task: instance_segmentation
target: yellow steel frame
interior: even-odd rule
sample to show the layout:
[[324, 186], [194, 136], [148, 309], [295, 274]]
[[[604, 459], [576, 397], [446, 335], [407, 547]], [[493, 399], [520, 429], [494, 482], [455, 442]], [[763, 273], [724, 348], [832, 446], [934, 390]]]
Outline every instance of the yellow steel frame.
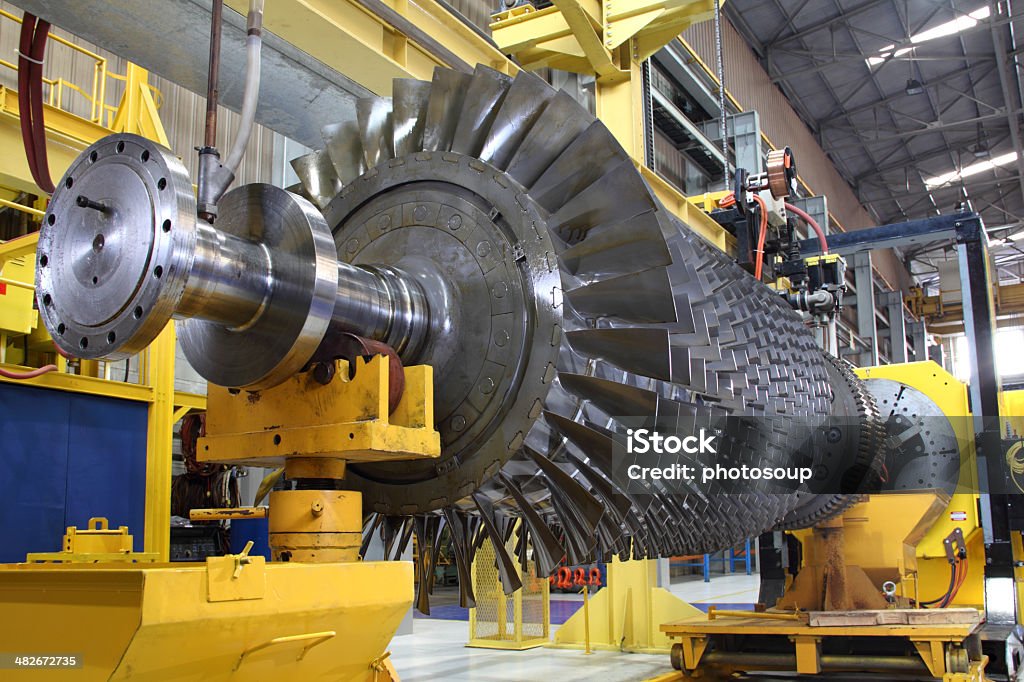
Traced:
[[[388, 24], [384, 19], [352, 0], [276, 0], [265, 7], [263, 25], [266, 30], [293, 44], [324, 64], [378, 94], [391, 94], [392, 78], [415, 78], [429, 81], [436, 66], [452, 66], [430, 52], [429, 48], [418, 43]], [[444, 8], [431, 0], [384, 0], [385, 4], [426, 34], [444, 43], [444, 47], [469, 65], [480, 63], [514, 76], [520, 69], [492, 45]], [[248, 10], [248, 0], [226, 0], [225, 4], [244, 16]]]
[[[664, 624], [660, 628], [668, 637], [681, 640], [684, 669], [691, 671], [699, 668], [711, 636], [738, 635], [763, 635], [789, 638], [793, 645], [798, 673], [812, 675], [821, 673], [821, 641], [826, 638], [886, 637], [903, 639], [912, 643], [931, 675], [947, 682], [985, 682], [983, 672], [988, 660], [986, 656], [970, 665], [965, 673], [948, 670], [946, 651], [947, 646], [961, 647], [964, 641], [978, 628], [978, 624], [937, 624], [857, 626], [814, 627], [799, 621], [748, 617], [706, 619], [700, 618]], [[865, 657], [862, 664], [868, 670], [871, 666], [871, 657]], [[658, 679], [685, 679], [680, 675], [670, 675]], [[736, 668], [727, 665], [720, 671], [727, 674]]]
[[637, 653], [667, 653], [673, 641], [663, 631], [662, 623], [702, 617], [704, 613], [657, 584], [657, 562], [653, 560], [621, 561], [615, 556], [611, 563], [607, 564], [607, 586], [599, 591], [589, 600], [588, 609], [580, 609], [556, 631], [552, 646], [559, 648], [592, 648], [597, 650], [626, 651]]

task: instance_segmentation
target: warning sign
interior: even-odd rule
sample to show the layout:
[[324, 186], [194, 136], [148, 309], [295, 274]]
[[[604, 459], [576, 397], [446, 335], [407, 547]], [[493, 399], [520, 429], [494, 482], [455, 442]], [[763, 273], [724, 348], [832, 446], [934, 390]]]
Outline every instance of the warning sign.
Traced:
[[967, 511], [950, 511], [950, 521], [966, 521], [968, 517]]

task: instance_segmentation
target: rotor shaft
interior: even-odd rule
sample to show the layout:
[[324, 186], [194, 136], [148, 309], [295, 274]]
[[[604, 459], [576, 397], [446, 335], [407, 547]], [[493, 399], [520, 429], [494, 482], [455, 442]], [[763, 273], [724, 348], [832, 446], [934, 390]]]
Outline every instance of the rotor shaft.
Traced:
[[[200, 219], [196, 225], [196, 245], [194, 259], [188, 274], [183, 295], [174, 312], [176, 319], [200, 319], [221, 325], [232, 331], [242, 331], [253, 325], [265, 311], [272, 292], [277, 288], [304, 286], [281, 275], [293, 269], [274, 267], [281, 259], [296, 257], [225, 232]], [[426, 299], [421, 288], [415, 280], [392, 268], [359, 267], [337, 260], [337, 293], [327, 332], [349, 332], [387, 343], [408, 362], [421, 345], [429, 326]]]

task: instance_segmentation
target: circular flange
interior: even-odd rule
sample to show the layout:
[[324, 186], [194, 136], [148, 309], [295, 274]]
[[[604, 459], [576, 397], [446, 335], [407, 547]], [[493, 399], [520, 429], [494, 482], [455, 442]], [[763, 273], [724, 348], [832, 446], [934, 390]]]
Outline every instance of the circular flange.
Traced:
[[36, 289], [40, 313], [57, 346], [75, 357], [119, 359], [138, 353], [153, 341], [171, 317], [183, 291], [195, 249], [195, 199], [187, 170], [170, 151], [138, 135], [119, 134], [106, 137], [89, 147], [70, 166], [53, 195], [44, 219], [37, 250]]
[[349, 480], [362, 491], [371, 508], [388, 513], [412, 513], [439, 508], [469, 495], [517, 452], [541, 412], [543, 400], [554, 379], [560, 340], [559, 269], [542, 210], [510, 176], [472, 157], [446, 152], [424, 152], [382, 163], [346, 187], [325, 210], [341, 260], [364, 266], [387, 266], [422, 283], [430, 311], [431, 332], [416, 361], [435, 367], [435, 424], [441, 436], [442, 454], [438, 460], [351, 466]]
[[867, 390], [876, 400], [888, 441], [889, 451], [887, 459], [888, 481], [883, 487], [888, 490], [918, 490], [928, 488], [938, 488], [952, 494], [958, 486], [960, 467], [960, 448], [954, 428], [938, 406], [925, 394], [903, 383], [889, 379], [869, 378], [864, 381]]
[[244, 328], [232, 329], [217, 323], [195, 318], [179, 321], [178, 332], [184, 354], [195, 370], [210, 382], [224, 386], [257, 390], [278, 384], [302, 369], [322, 340], [331, 318], [338, 286], [337, 260], [331, 233], [318, 210], [307, 200], [270, 184], [252, 184], [239, 187], [227, 193], [219, 202], [217, 229], [260, 245], [271, 259], [269, 292], [260, 315]]

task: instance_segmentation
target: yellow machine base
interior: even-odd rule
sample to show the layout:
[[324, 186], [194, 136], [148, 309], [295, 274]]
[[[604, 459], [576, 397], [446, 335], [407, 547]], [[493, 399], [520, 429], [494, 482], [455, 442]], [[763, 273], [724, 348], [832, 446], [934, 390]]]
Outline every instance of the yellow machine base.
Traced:
[[[682, 649], [677, 655], [683, 671], [657, 678], [657, 680], [687, 680], [686, 671], [707, 680], [728, 679], [732, 673], [747, 670], [783, 670], [809, 674], [842, 671], [854, 672], [874, 669], [891, 673], [893, 680], [908, 674], [918, 679], [928, 675], [946, 682], [983, 682], [987, 657], [969, 661], [964, 642], [981, 628], [979, 624], [894, 624], [863, 626], [811, 626], [804, 620], [777, 619], [762, 617], [694, 618], [663, 624], [661, 629], [666, 635], [679, 641]], [[828, 637], [849, 638], [870, 637], [898, 638], [910, 642], [919, 655], [916, 659], [911, 657], [831, 656], [822, 653], [822, 641]], [[789, 642], [791, 654], [747, 654], [743, 652], [707, 652], [712, 637], [719, 641], [722, 636], [761, 636]]]
[[410, 562], [363, 562], [322, 564], [266, 563], [258, 556], [243, 565], [230, 556], [209, 559], [206, 564], [90, 564], [20, 564], [0, 566], [0, 638], [4, 652], [28, 655], [75, 656], [81, 663], [78, 669], [2, 670], [3, 680], [73, 679], [78, 680], [356, 680], [369, 682], [390, 680], [386, 648], [413, 599], [413, 570]]

